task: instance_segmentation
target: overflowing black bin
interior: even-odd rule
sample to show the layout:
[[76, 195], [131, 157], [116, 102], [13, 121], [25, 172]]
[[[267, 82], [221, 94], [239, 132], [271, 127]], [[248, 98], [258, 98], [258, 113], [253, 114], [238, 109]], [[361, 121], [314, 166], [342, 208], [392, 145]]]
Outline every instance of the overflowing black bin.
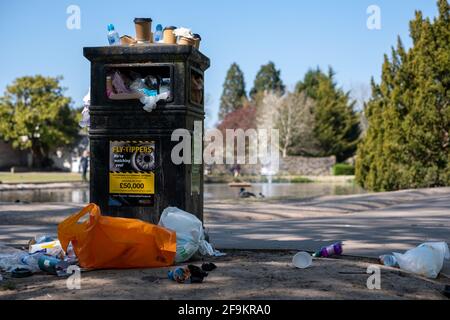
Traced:
[[[203, 164], [193, 161], [189, 164], [175, 164], [171, 158], [172, 149], [180, 143], [171, 139], [173, 131], [177, 129], [187, 129], [194, 142], [194, 123], [203, 130], [204, 114], [204, 91], [203, 86], [204, 72], [209, 66], [210, 60], [198, 50], [191, 46], [154, 44], [145, 46], [128, 46], [90, 47], [84, 48], [84, 56], [91, 61], [91, 96], [89, 137], [90, 141], [90, 201], [99, 205], [103, 214], [118, 217], [136, 218], [157, 224], [161, 213], [167, 206], [175, 206], [193, 214], [203, 221]], [[140, 76], [152, 90], [169, 92], [169, 97], [159, 102], [154, 110], [150, 112], [143, 110], [143, 105], [133, 93], [123, 93], [116, 89]]]

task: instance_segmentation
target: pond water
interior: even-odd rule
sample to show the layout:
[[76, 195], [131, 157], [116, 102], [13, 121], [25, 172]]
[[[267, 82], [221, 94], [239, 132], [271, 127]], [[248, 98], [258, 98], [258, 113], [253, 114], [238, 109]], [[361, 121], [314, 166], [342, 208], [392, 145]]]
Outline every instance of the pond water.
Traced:
[[[256, 194], [262, 193], [267, 198], [307, 198], [316, 196], [331, 195], [341, 195], [358, 194], [366, 192], [362, 188], [352, 183], [341, 183], [337, 184], [321, 183], [300, 183], [296, 184], [284, 183], [274, 184], [263, 183], [259, 184], [254, 184], [249, 188], [245, 189]], [[0, 202], [14, 202], [19, 200], [29, 202], [64, 202], [85, 203], [89, 203], [89, 193], [87, 188], [82, 189], [48, 189], [15, 191], [4, 191], [0, 192]], [[239, 188], [232, 188], [225, 184], [205, 184], [204, 197], [205, 200], [215, 200], [238, 199]]]

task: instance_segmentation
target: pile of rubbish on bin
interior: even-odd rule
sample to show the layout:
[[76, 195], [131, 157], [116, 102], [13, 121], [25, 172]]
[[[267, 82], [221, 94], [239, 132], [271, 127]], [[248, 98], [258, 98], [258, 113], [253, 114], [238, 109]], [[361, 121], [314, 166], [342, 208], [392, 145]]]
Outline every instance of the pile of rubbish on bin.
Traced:
[[[147, 76], [143, 76], [136, 72], [131, 72], [126, 74], [122, 71], [116, 69], [110, 71], [106, 78], [106, 96], [112, 100], [138, 100], [144, 105], [143, 110], [150, 112], [155, 109], [158, 102], [163, 101], [168, 101], [172, 98], [170, 90], [171, 86], [170, 77], [162, 78], [151, 75]], [[113, 24], [108, 25], [108, 41], [110, 46], [149, 46], [157, 44], [164, 45], [183, 45], [195, 47], [196, 49], [200, 49], [201, 35], [193, 33], [191, 29], [183, 27], [168, 26], [164, 28], [160, 23], [156, 27], [155, 32], [152, 32], [152, 18], [134, 18], [136, 37], [125, 35], [120, 37]], [[191, 80], [193, 85], [193, 89], [191, 93], [191, 100], [197, 103], [201, 103], [204, 83], [202, 77], [198, 77], [193, 76]], [[88, 127], [90, 122], [89, 112], [90, 102], [90, 90], [83, 100], [82, 120], [80, 122], [81, 127]]]
[[[58, 225], [58, 237], [45, 235], [37, 236], [29, 241], [27, 250], [21, 250], [14, 248], [0, 245], [0, 270], [10, 273], [11, 277], [20, 278], [43, 272], [61, 277], [69, 276], [74, 270], [69, 266], [78, 266], [85, 270], [102, 269], [119, 269], [167, 267], [189, 261], [196, 255], [205, 256], [221, 256], [226, 255], [217, 250], [206, 240], [206, 236], [202, 222], [194, 215], [174, 207], [168, 207], [163, 211], [158, 226], [136, 219], [118, 218], [101, 215], [99, 206], [90, 204], [77, 213], [67, 218]], [[173, 270], [168, 275], [169, 279], [182, 283], [200, 283], [216, 266], [212, 263], [205, 263], [200, 267], [191, 265]], [[87, 214], [89, 218], [80, 222]]]
[[154, 33], [152, 29], [152, 18], [135, 18], [134, 20], [136, 36], [134, 37], [127, 35], [120, 36], [113, 24], [109, 24], [107, 28], [108, 30], [107, 38], [110, 46], [116, 46], [120, 45], [125, 46], [134, 46], [159, 44], [164, 45], [183, 45], [192, 46], [199, 50], [201, 40], [201, 36], [197, 33], [193, 33], [191, 29], [183, 27], [167, 26], [164, 29], [161, 24], [157, 24]]

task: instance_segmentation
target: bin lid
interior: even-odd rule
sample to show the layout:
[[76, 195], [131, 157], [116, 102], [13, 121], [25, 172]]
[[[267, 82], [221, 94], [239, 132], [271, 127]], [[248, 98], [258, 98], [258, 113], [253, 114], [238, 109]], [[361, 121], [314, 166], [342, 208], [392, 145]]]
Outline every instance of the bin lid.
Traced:
[[162, 62], [180, 62], [189, 60], [197, 63], [203, 71], [209, 68], [210, 64], [210, 59], [193, 46], [174, 45], [164, 44], [150, 44], [152, 45], [118, 46], [86, 47], [83, 48], [83, 53], [86, 58], [92, 62], [105, 63], [137, 63], [148, 62], [150, 61], [155, 63]]

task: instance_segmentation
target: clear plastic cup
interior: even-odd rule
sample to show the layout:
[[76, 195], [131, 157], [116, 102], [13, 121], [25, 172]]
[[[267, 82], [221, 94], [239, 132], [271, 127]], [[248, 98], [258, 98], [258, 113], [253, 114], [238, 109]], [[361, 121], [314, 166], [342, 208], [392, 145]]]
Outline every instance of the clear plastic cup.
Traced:
[[295, 267], [302, 269], [308, 268], [312, 263], [312, 257], [309, 253], [305, 252], [298, 252], [293, 258], [292, 263], [293, 263]]

